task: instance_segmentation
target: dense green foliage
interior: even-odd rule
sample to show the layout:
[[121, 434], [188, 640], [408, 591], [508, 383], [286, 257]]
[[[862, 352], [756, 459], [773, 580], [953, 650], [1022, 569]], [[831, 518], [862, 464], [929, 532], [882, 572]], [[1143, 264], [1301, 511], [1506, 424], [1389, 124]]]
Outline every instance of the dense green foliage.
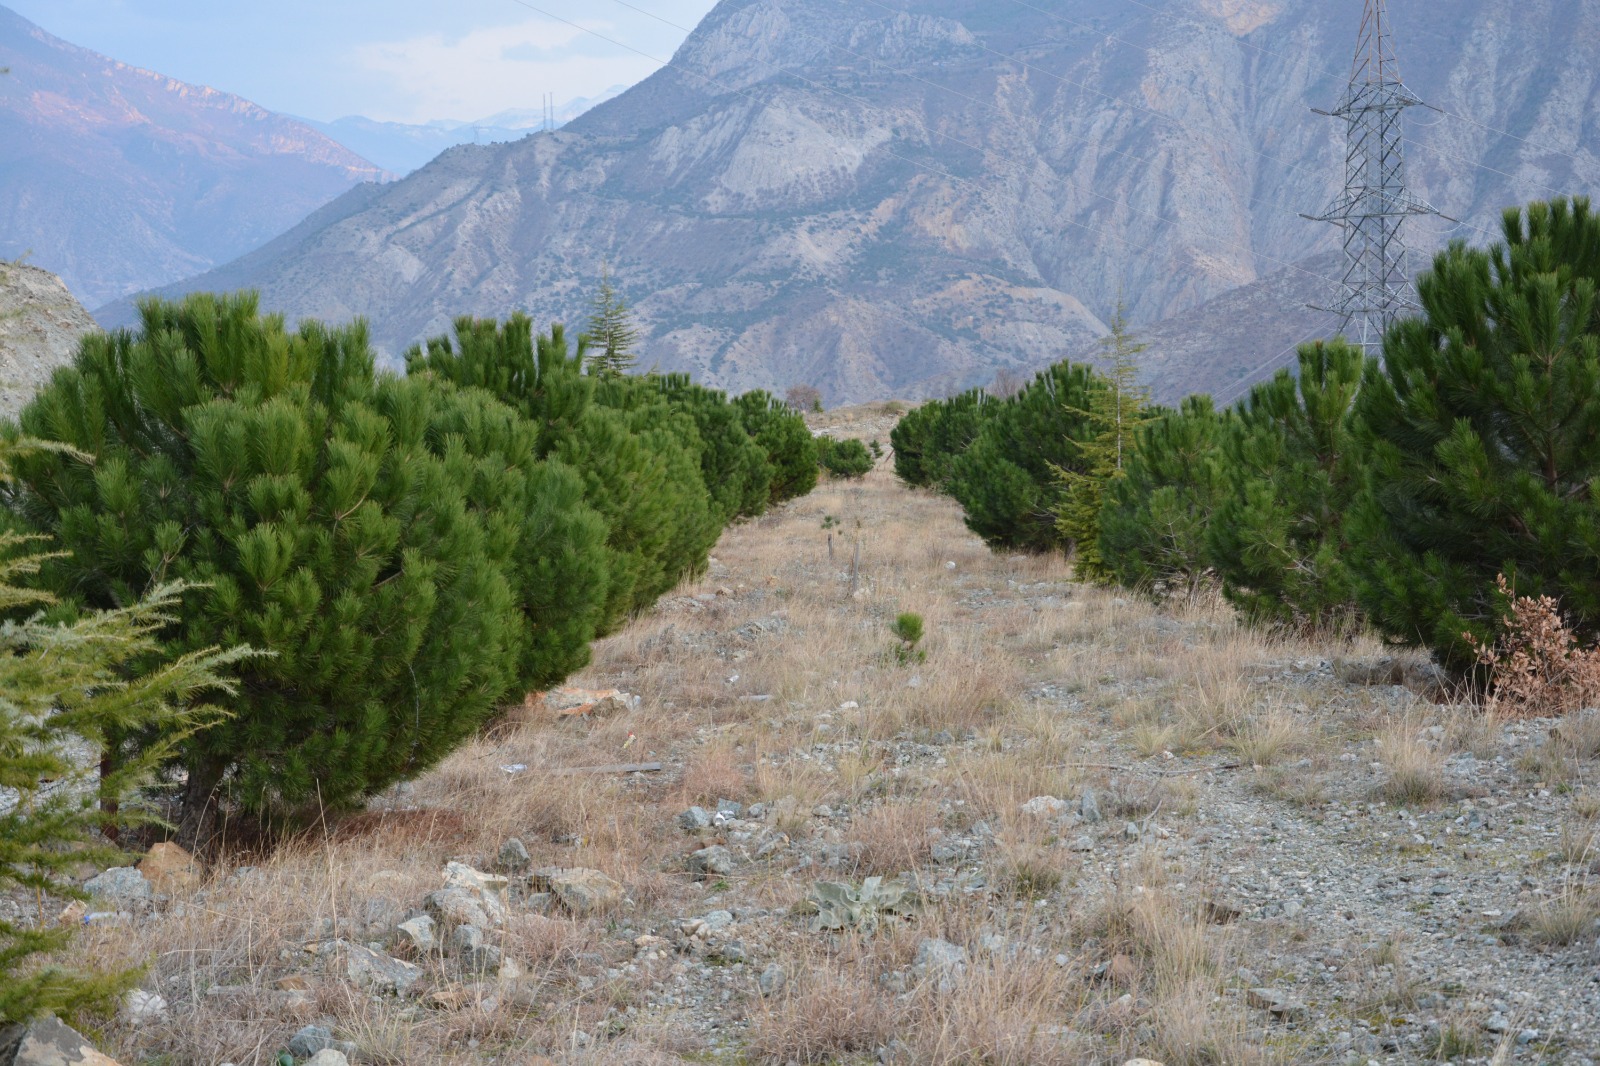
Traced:
[[806, 495], [815, 487], [818, 478], [817, 445], [802, 417], [780, 400], [761, 390], [752, 390], [735, 399], [747, 432], [765, 452], [772, 471], [768, 499], [773, 503]]
[[1517, 596], [1555, 596], [1585, 644], [1600, 634], [1600, 228], [1587, 199], [1538, 203], [1505, 213], [1504, 240], [1484, 252], [1457, 243], [1438, 255], [1418, 284], [1424, 316], [1397, 324], [1384, 338], [1384, 365], [1368, 368], [1356, 407], [1372, 459], [1367, 489], [1349, 521], [1358, 594], [1374, 625], [1390, 639], [1430, 647], [1446, 665], [1464, 672], [1475, 660], [1464, 633], [1489, 640], [1505, 612], [1494, 578], [1504, 572]]
[[[247, 653], [207, 647], [173, 659], [164, 655], [155, 634], [178, 606], [183, 587], [165, 584], [126, 608], [86, 613], [69, 624], [50, 622], [42, 612], [50, 603], [49, 594], [14, 584], [33, 579], [44, 560], [37, 541], [0, 533], [0, 614], [11, 618], [0, 623], [0, 787], [9, 791], [9, 803], [0, 815], [0, 891], [24, 890], [39, 899], [84, 898], [75, 875], [84, 862], [116, 864], [123, 856], [105, 843], [99, 831], [149, 820], [138, 808], [124, 803], [184, 738], [218, 721], [220, 712], [198, 700], [237, 691], [226, 672]], [[132, 985], [137, 973], [83, 974], [40, 963], [38, 956], [61, 949], [70, 937], [72, 928], [0, 919], [0, 1026], [40, 1014], [106, 1005]], [[84, 747], [111, 753], [110, 772], [102, 776], [72, 753]], [[10, 458], [30, 445], [0, 441], [0, 483], [6, 480]], [[160, 739], [140, 749], [127, 741], [144, 733]]]
[[1138, 429], [1155, 417], [1150, 412], [1149, 390], [1139, 382], [1140, 372], [1136, 357], [1146, 347], [1133, 339], [1120, 303], [1107, 337], [1102, 340], [1104, 388], [1089, 391], [1087, 407], [1075, 411], [1085, 419], [1085, 435], [1074, 442], [1078, 469], [1056, 468], [1061, 497], [1056, 507], [1056, 533], [1073, 554], [1074, 576], [1083, 581], [1108, 582], [1114, 574], [1100, 553], [1101, 517], [1106, 493], [1124, 476]]
[[819, 466], [833, 478], [861, 478], [872, 469], [874, 461], [865, 444], [857, 439], [838, 440], [825, 436], [816, 437]]
[[951, 462], [947, 491], [964, 507], [967, 526], [992, 546], [1043, 552], [1062, 545], [1056, 523], [1062, 491], [1062, 473], [1087, 469], [1080, 444], [1094, 433], [1092, 422], [1084, 412], [1092, 407], [1095, 392], [1106, 385], [1089, 366], [1062, 362], [1040, 372], [1028, 386], [1011, 398], [985, 405], [985, 415], [975, 440]]
[[608, 266], [603, 272], [599, 289], [592, 301], [588, 328], [582, 339], [587, 349], [587, 363], [590, 373], [599, 376], [615, 376], [631, 372], [639, 360], [634, 349], [638, 341], [639, 331], [632, 321], [631, 310], [613, 285]]
[[[187, 774], [186, 818], [211, 808], [219, 785], [232, 802], [259, 813], [287, 813], [350, 802], [429, 766], [477, 728], [522, 674], [548, 676], [561, 670], [534, 662], [516, 581], [550, 564], [565, 574], [584, 531], [569, 526], [546, 545], [530, 520], [572, 494], [569, 476], [530, 476], [506, 501], [489, 467], [507, 460], [488, 449], [496, 420], [508, 438], [506, 413], [484, 392], [441, 406], [439, 383], [377, 376], [362, 326], [330, 330], [310, 323], [289, 334], [278, 317], [258, 317], [254, 296], [200, 296], [179, 303], [146, 302], [139, 331], [86, 337], [73, 366], [61, 370], [21, 415], [24, 431], [97, 457], [93, 467], [48, 450], [19, 457], [10, 502], [64, 550], [42, 569], [50, 588], [92, 610], [126, 608], [154, 585], [175, 580], [209, 589], [188, 592], [162, 636], [165, 653], [175, 657], [217, 644], [249, 644], [273, 653], [242, 665], [232, 716], [174, 749]], [[593, 609], [581, 588], [556, 603], [557, 625], [576, 644], [567, 615]]]
[[946, 400], [925, 403], [905, 414], [891, 431], [890, 438], [894, 450], [896, 475], [909, 486], [943, 489], [949, 479], [953, 462], [977, 436], [992, 399], [983, 389], [972, 389]]
[[1327, 630], [1347, 627], [1355, 617], [1353, 586], [1347, 567], [1350, 545], [1344, 530], [1345, 518], [1362, 481], [1361, 458], [1352, 431], [1352, 406], [1362, 374], [1363, 352], [1339, 340], [1301, 345], [1298, 378], [1283, 368], [1270, 380], [1252, 388], [1223, 437], [1227, 489], [1208, 529], [1207, 552], [1223, 583], [1223, 594], [1253, 621]]
[[1124, 475], [1107, 487], [1100, 519], [1100, 553], [1115, 582], [1159, 594], [1196, 590], [1211, 566], [1206, 550], [1206, 532], [1226, 488], [1225, 467], [1219, 451], [1228, 420], [1216, 411], [1209, 396], [1198, 395], [1187, 398], [1179, 408], [1138, 428], [1132, 453], [1125, 464]]

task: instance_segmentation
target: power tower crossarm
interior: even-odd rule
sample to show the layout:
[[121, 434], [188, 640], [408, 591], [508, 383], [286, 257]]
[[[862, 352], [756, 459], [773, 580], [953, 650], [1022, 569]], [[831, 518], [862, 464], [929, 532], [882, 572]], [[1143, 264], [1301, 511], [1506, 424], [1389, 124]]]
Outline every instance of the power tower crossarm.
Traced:
[[1402, 82], [1384, 0], [1366, 0], [1358, 43], [1347, 90], [1336, 108], [1316, 113], [1343, 120], [1346, 126], [1345, 190], [1321, 214], [1302, 216], [1342, 227], [1346, 266], [1336, 299], [1325, 309], [1341, 317], [1340, 333], [1375, 355], [1379, 350], [1382, 334], [1398, 316], [1418, 310], [1417, 296], [1410, 276], [1402, 227], [1407, 216], [1439, 213], [1429, 204], [1409, 193], [1405, 184], [1402, 144], [1402, 116], [1405, 109], [1421, 102]]

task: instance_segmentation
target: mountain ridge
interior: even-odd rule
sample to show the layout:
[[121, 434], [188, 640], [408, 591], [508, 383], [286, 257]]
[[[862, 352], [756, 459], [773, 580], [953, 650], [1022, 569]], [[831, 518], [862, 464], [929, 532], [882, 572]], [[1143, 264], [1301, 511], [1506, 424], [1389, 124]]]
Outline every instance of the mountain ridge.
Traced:
[[[389, 357], [467, 314], [581, 322], [601, 272], [607, 269], [644, 327], [643, 365], [690, 372], [727, 389], [816, 384], [830, 402], [936, 395], [1065, 357], [1091, 357], [1119, 298], [1137, 329], [1152, 329], [1273, 274], [1331, 287], [1336, 270], [1305, 278], [1297, 265], [1337, 247], [1337, 230], [1303, 221], [1342, 188], [1344, 153], [1337, 124], [1309, 113], [1338, 99], [1361, 10], [1359, 0], [1302, 8], [1260, 0], [1201, 0], [1136, 11], [1107, 0], [1076, 0], [1056, 13], [1027, 5], [944, 0], [796, 5], [786, 0], [722, 0], [662, 70], [562, 129], [510, 144], [453, 150], [354, 210], [250, 262], [166, 290], [246, 284], [291, 317], [364, 314]], [[1581, 0], [1550, 0], [1535, 18], [1514, 19], [1507, 0], [1466, 0], [1441, 19], [1408, 10], [1396, 21], [1415, 91], [1465, 113], [1484, 96], [1462, 69], [1505, 63], [1496, 108], [1519, 115], [1526, 142], [1453, 120], [1413, 130], [1413, 187], [1474, 225], [1491, 228], [1501, 208], [1557, 186], [1581, 192], [1600, 168], [1585, 147], [1565, 159], [1537, 147], [1558, 127], [1593, 130], [1600, 40], [1588, 29], [1549, 39]], [[1266, 325], [1233, 329], [1210, 345], [1168, 344], [1166, 378], [1215, 387], [1211, 365], [1245, 369], [1268, 360], [1310, 296], [1300, 284], [1245, 303]], [[1423, 219], [1411, 238], [1424, 255], [1455, 229]], [[1538, 54], [1545, 76], [1531, 80], [1521, 63]]]
[[72, 290], [91, 305], [184, 277], [231, 259], [283, 231], [332, 198], [359, 183], [389, 177], [385, 172], [319, 133], [234, 94], [183, 82], [62, 41], [0, 4], [0, 65], [12, 71], [0, 80], [0, 141], [8, 145], [8, 157], [0, 173], [0, 259], [30, 254], [34, 263], [60, 275]]

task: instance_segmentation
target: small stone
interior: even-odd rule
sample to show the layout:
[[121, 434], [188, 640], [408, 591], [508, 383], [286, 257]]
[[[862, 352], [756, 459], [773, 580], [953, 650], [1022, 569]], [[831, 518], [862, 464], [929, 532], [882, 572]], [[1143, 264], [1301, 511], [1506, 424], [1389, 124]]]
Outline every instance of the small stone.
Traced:
[[1141, 836], [1141, 831], [1137, 823], [1130, 821], [1125, 824], [1123, 832], [1124, 837], [1130, 840], [1138, 840]]
[[1274, 1005], [1287, 1000], [1287, 995], [1283, 990], [1275, 988], [1252, 988], [1247, 991], [1246, 999], [1249, 1006], [1261, 1009], [1271, 1009]]
[[1020, 805], [1020, 812], [1028, 816], [1038, 818], [1056, 818], [1063, 814], [1068, 808], [1068, 802], [1055, 796], [1041, 795], [1032, 798]]
[[679, 815], [678, 824], [687, 831], [694, 831], [707, 828], [711, 825], [711, 816], [705, 809], [699, 806], [692, 806]]
[[690, 871], [703, 876], [722, 876], [732, 873], [734, 866], [734, 855], [723, 845], [713, 845], [692, 853], [688, 858], [688, 867]]
[[1511, 1024], [1504, 1014], [1494, 1012], [1484, 1021], [1483, 1026], [1487, 1031], [1497, 1034], [1502, 1034], [1510, 1030]]
[[123, 999], [121, 1013], [126, 1020], [136, 1026], [159, 1019], [167, 1010], [167, 1002], [160, 995], [141, 989], [135, 988], [126, 993]]
[[1292, 899], [1288, 899], [1281, 902], [1281, 913], [1284, 918], [1292, 919], [1297, 917], [1302, 913], [1304, 908], [1302, 903], [1298, 900]]
[[531, 858], [524, 843], [518, 838], [512, 837], [504, 842], [497, 856], [497, 868], [510, 873], [521, 873], [527, 870], [531, 864]]
[[1069, 850], [1075, 852], [1092, 852], [1094, 849], [1094, 842], [1088, 835], [1076, 837], [1068, 846]]
[[147, 905], [154, 897], [154, 888], [138, 869], [131, 867], [115, 867], [107, 870], [86, 882], [83, 889], [96, 899], [125, 906]]
[[730, 911], [723, 909], [710, 911], [699, 919], [709, 930], [719, 930], [727, 928], [734, 923], [734, 916]]
[[334, 1037], [329, 1029], [316, 1025], [307, 1025], [296, 1032], [287, 1043], [287, 1049], [298, 1059], [311, 1057], [326, 1049], [334, 1047]]
[[1094, 824], [1103, 821], [1103, 816], [1099, 808], [1096, 792], [1091, 788], [1085, 788], [1079, 802], [1079, 815], [1085, 823]]
[[927, 938], [920, 943], [912, 966], [912, 973], [919, 977], [935, 976], [940, 979], [941, 987], [951, 978], [960, 976], [964, 971], [968, 956], [965, 948], [940, 938]]
[[348, 1057], [342, 1052], [332, 1048], [327, 1048], [320, 1051], [307, 1062], [304, 1066], [349, 1066]]
[[396, 927], [403, 943], [414, 953], [419, 956], [428, 954], [433, 950], [436, 942], [434, 920], [426, 914], [413, 916]]
[[375, 992], [392, 992], [404, 995], [420, 978], [423, 972], [419, 967], [396, 959], [380, 951], [347, 941], [341, 941], [340, 945], [345, 951], [347, 973], [351, 981], [358, 986]]
[[766, 998], [774, 995], [782, 989], [787, 982], [787, 974], [785, 969], [775, 961], [764, 968], [758, 979], [758, 987], [761, 995]]
[[717, 813], [733, 819], [738, 819], [744, 811], [742, 805], [730, 799], [720, 798], [717, 802]]
[[495, 924], [481, 897], [462, 887], [447, 887], [429, 893], [424, 899], [424, 906], [429, 914], [439, 925], [449, 928], [461, 925], [470, 925], [482, 928]]
[[470, 973], [484, 974], [493, 972], [497, 974], [506, 961], [501, 949], [494, 945], [480, 943], [462, 952], [462, 967]]
[[621, 884], [600, 871], [586, 868], [564, 868], [549, 867], [534, 871], [533, 875], [536, 885], [548, 888], [568, 911], [581, 916], [599, 913], [619, 905], [623, 899], [623, 888]]
[[1156, 1060], [1152, 1060], [1143, 1058], [1129, 1060], [1122, 1065], [1125, 1066], [1165, 1066], [1165, 1064]]
[[483, 933], [478, 927], [471, 925], [462, 925], [454, 928], [450, 933], [448, 942], [450, 950], [457, 954], [466, 954], [483, 944]]
[[138, 870], [157, 893], [170, 895], [191, 891], [199, 886], [201, 879], [200, 869], [193, 857], [179, 845], [168, 842], [161, 842], [152, 846], [139, 864]]

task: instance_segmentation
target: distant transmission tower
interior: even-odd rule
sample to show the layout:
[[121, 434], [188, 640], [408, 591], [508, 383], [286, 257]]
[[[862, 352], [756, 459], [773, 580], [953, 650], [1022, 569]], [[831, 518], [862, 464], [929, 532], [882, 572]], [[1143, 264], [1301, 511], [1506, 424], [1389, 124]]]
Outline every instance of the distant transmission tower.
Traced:
[[1343, 120], [1347, 128], [1346, 182], [1344, 192], [1319, 216], [1301, 216], [1341, 226], [1347, 263], [1338, 296], [1331, 306], [1318, 308], [1341, 315], [1340, 333], [1372, 354], [1378, 354], [1383, 333], [1398, 316], [1418, 309], [1416, 293], [1409, 274], [1402, 225], [1408, 215], [1438, 214], [1430, 205], [1408, 193], [1404, 179], [1401, 121], [1404, 109], [1421, 102], [1401, 82], [1384, 0], [1366, 0], [1350, 81], [1344, 96], [1335, 110], [1314, 112]]

